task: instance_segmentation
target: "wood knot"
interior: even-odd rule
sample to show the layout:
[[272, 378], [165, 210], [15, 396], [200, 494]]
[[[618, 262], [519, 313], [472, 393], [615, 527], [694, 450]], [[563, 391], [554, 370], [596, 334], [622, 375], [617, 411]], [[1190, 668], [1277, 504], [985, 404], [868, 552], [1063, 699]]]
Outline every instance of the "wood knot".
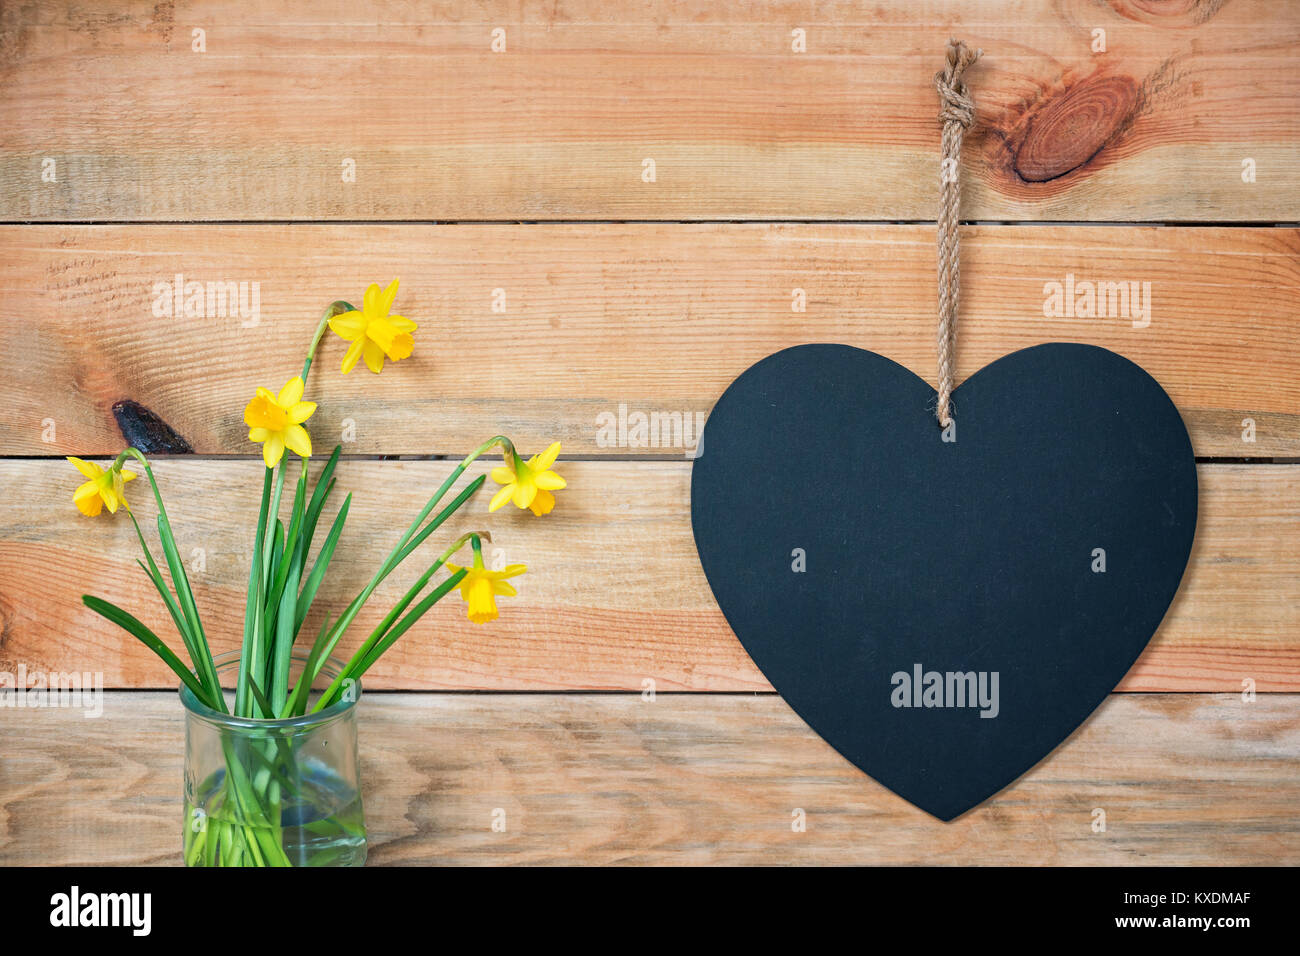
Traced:
[[1130, 77], [1121, 74], [1089, 78], [1044, 101], [1028, 119], [1025, 132], [1014, 157], [1014, 170], [1026, 182], [1048, 182], [1082, 166], [1096, 156], [1129, 121], [1139, 105], [1139, 85]]
[[1159, 26], [1180, 27], [1199, 25], [1213, 18], [1223, 5], [1224, 0], [1108, 0], [1111, 7], [1120, 15], [1135, 21]]
[[193, 452], [191, 445], [158, 415], [147, 407], [133, 400], [125, 399], [113, 404], [112, 410], [121, 432], [128, 444], [147, 454], [188, 454]]

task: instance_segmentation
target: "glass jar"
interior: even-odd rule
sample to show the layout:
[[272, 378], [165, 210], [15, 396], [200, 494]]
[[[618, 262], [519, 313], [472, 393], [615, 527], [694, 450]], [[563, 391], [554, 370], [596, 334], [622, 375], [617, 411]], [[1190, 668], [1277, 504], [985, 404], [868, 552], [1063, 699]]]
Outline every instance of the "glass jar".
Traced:
[[[187, 866], [362, 866], [367, 856], [367, 844], [362, 805], [356, 730], [356, 710], [361, 685], [355, 681], [343, 698], [320, 712], [282, 719], [252, 719], [219, 713], [198, 700], [186, 686], [180, 690], [186, 721], [184, 777], [184, 858]], [[223, 687], [233, 686], [239, 667], [239, 651], [220, 655], [214, 662]], [[343, 663], [330, 658], [319, 675], [327, 682], [338, 675]], [[305, 655], [294, 654], [291, 676], [296, 678], [305, 665]]]

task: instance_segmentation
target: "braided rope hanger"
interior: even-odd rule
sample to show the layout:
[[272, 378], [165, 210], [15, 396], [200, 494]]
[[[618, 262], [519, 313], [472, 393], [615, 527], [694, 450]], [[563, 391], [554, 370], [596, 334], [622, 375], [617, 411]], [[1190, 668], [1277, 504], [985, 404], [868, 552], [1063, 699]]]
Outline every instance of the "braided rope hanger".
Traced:
[[939, 117], [942, 127], [942, 157], [940, 173], [940, 203], [937, 221], [938, 303], [938, 362], [939, 378], [936, 414], [939, 424], [946, 429], [952, 422], [950, 403], [953, 387], [953, 369], [960, 280], [959, 241], [959, 220], [961, 189], [959, 172], [963, 135], [973, 121], [975, 106], [963, 78], [963, 73], [979, 59], [983, 50], [972, 51], [961, 41], [950, 39], [946, 52], [946, 67], [935, 75], [935, 86], [941, 102]]

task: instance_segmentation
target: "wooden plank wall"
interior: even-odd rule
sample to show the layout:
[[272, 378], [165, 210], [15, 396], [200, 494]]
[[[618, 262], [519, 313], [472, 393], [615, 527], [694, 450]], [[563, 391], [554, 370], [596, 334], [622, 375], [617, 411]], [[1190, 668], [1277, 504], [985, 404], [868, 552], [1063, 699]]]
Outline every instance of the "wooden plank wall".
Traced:
[[[400, 274], [400, 310], [420, 323], [414, 357], [380, 375], [340, 375], [338, 342], [328, 342], [314, 376], [317, 446], [347, 438], [339, 481], [357, 497], [321, 608], [339, 609], [454, 458], [501, 430], [530, 452], [561, 438], [569, 487], [545, 520], [507, 510], [483, 519], [507, 557], [533, 569], [492, 627], [473, 627], [448, 606], [408, 635], [368, 678], [361, 739], [375, 863], [1300, 862], [1300, 504], [1300, 70], [1300, 7], [1266, 0], [1174, 3], [1000, 0], [927, 4], [574, 0], [541, 8], [519, 3], [174, 3], [65, 1], [0, 8], [0, 318], [6, 330], [0, 404], [0, 671], [94, 671], [109, 689], [99, 720], [60, 710], [0, 709], [0, 862], [179, 863], [181, 721], [166, 668], [78, 603], [86, 589], [120, 602], [165, 634], [166, 616], [135, 567], [129, 524], [82, 519], [69, 500], [78, 478], [61, 455], [110, 456], [124, 444], [113, 405], [130, 399], [166, 421], [195, 451], [156, 465], [215, 645], [235, 646], [258, 463], [240, 422], [251, 389], [292, 375], [323, 305]], [[934, 242], [938, 141], [933, 77], [949, 34], [986, 50], [971, 80], [979, 110], [966, 146], [960, 379], [1008, 351], [1056, 339], [1102, 344], [1145, 366], [1180, 405], [1200, 463], [1200, 525], [1185, 584], [1147, 652], [1086, 727], [1017, 784], [952, 824], [936, 823], [849, 766], [790, 713], [746, 655], [713, 602], [694, 551], [689, 522], [690, 433], [638, 445], [607, 426], [637, 412], [700, 421], [727, 383], [756, 359], [790, 344], [833, 340], [875, 349], [934, 381]], [[1150, 282], [1145, 314], [1048, 315], [1051, 282]], [[245, 313], [176, 312], [159, 304], [177, 281], [256, 283]], [[507, 833], [491, 832], [493, 809], [507, 810]], [[791, 832], [793, 809], [808, 812], [807, 833]]]

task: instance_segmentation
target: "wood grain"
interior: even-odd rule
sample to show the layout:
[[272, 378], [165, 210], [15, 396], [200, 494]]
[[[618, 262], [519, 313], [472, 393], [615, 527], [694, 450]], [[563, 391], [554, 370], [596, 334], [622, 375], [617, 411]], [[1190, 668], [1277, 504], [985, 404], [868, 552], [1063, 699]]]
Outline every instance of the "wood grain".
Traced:
[[[360, 745], [371, 864], [1029, 864], [1300, 864], [1299, 782], [1293, 759], [1300, 746], [1300, 699], [1279, 694], [1244, 703], [1238, 695], [1121, 695], [1111, 697], [1077, 733], [1013, 786], [950, 824], [939, 823], [859, 772], [815, 735], [775, 696], [658, 695], [652, 703], [635, 695], [415, 695], [364, 696], [361, 705]], [[5, 711], [6, 746], [0, 750], [0, 864], [179, 864], [183, 719], [174, 694], [108, 693], [100, 719], [85, 719], [77, 709]], [[506, 832], [491, 832], [493, 810], [505, 810]], [[805, 811], [807, 832], [791, 831], [794, 810]], [[1105, 811], [1105, 833], [1091, 830], [1096, 809]]]
[[[684, 462], [561, 462], [557, 467], [569, 482], [552, 514], [539, 519], [513, 508], [488, 515], [483, 493], [447, 526], [449, 536], [474, 527], [492, 530], [500, 561], [530, 565], [515, 599], [501, 601], [501, 617], [491, 625], [470, 625], [458, 600], [439, 607], [399, 642], [367, 677], [367, 686], [416, 689], [561, 690], [639, 690], [648, 679], [661, 691], [770, 691], [721, 616], [698, 563], [689, 520], [689, 465]], [[1300, 465], [1201, 465], [1199, 530], [1183, 587], [1152, 643], [1121, 686], [1128, 691], [1239, 691], [1246, 677], [1262, 692], [1300, 690]], [[135, 562], [138, 550], [129, 521], [85, 518], [70, 503], [80, 476], [64, 461], [0, 461], [0, 485], [10, 490], [0, 509], [0, 670], [101, 671], [108, 687], [171, 687], [176, 679], [145, 647], [80, 605], [85, 590], [128, 608], [162, 635], [173, 631], [165, 610]], [[214, 650], [235, 649], [242, 634], [243, 605], [260, 461], [171, 460], [155, 467]], [[421, 503], [451, 469], [447, 462], [347, 461], [340, 466], [338, 494], [356, 491], [346, 528], [316, 611], [338, 614], [378, 566]], [[425, 566], [411, 564], [384, 586], [342, 646], [350, 652]], [[131, 487], [147, 526], [153, 510], [144, 488]]]
[[[548, 518], [474, 508], [456, 528], [491, 528], [495, 555], [531, 568], [493, 626], [470, 626], [457, 601], [435, 610], [367, 676], [361, 735], [372, 863], [588, 863], [1299, 864], [1300, 464], [1202, 464], [1198, 536], [1182, 589], [1147, 651], [1113, 696], [1068, 742], [1011, 788], [952, 824], [939, 824], [852, 768], [775, 697], [719, 613], [699, 566], [689, 525], [690, 432], [643, 445], [601, 425], [641, 414], [697, 426], [735, 375], [766, 354], [801, 342], [838, 341], [876, 350], [934, 381], [934, 227], [864, 221], [932, 221], [937, 203], [938, 123], [932, 77], [950, 34], [986, 51], [970, 78], [978, 108], [963, 167], [965, 242], [958, 380], [1011, 350], [1058, 339], [1104, 345], [1146, 367], [1179, 405], [1200, 458], [1300, 461], [1300, 117], [1300, 6], [1269, 1], [951, 0], [935, 3], [775, 0], [724, 6], [704, 0], [429, 3], [186, 2], [58, 0], [0, 4], [0, 224], [0, 318], [6, 329], [1, 397], [0, 542], [0, 671], [97, 671], [109, 688], [100, 720], [73, 710], [0, 708], [0, 864], [179, 863], [181, 709], [169, 673], [147, 650], [79, 604], [83, 590], [116, 600], [166, 635], [171, 624], [137, 567], [129, 522], [81, 519], [69, 501], [79, 477], [57, 455], [111, 455], [143, 429], [164, 447], [232, 458], [172, 458], [156, 466], [215, 647], [237, 646], [257, 473], [239, 416], [254, 388], [292, 376], [324, 303], [400, 274], [400, 311], [421, 323], [414, 357], [383, 373], [340, 375], [338, 342], [328, 341], [312, 379], [318, 449], [346, 437], [350, 455], [457, 456], [500, 430], [530, 451], [562, 438], [569, 486]], [[403, 519], [451, 468], [448, 462], [346, 460], [339, 490], [357, 492], [348, 529], [318, 610], [338, 612], [388, 550]], [[1047, 283], [1075, 281], [1150, 283], [1150, 316], [1045, 317]], [[157, 314], [155, 285], [185, 280], [257, 284], [256, 321], [232, 313]], [[1234, 223], [1226, 228], [992, 224], [1007, 222]], [[413, 566], [377, 595], [384, 606], [422, 569]], [[807, 811], [807, 833], [790, 831], [794, 808]], [[495, 808], [507, 811], [507, 832], [490, 831]], [[364, 613], [345, 650], [378, 618]]]
[[[284, 0], [248, 5], [229, 0], [177, 4], [132, 0], [108, 10], [86, 0], [6, 5], [0, 20], [0, 217], [6, 220], [741, 219], [932, 219], [937, 197], [938, 131], [932, 78], [953, 33], [987, 52], [972, 78], [979, 114], [967, 149], [965, 214], [973, 219], [1294, 221], [1300, 218], [1300, 74], [1294, 68], [1300, 8], [1267, 0], [1216, 2], [965, 0], [926, 4], [923, 16], [906, 0], [872, 4], [777, 0], [741, 5], [682, 0], [651, 4], [581, 0], [535, 7], [506, 0], [385, 5], [374, 12], [340, 0], [303, 5]], [[793, 53], [794, 29], [806, 32], [806, 53]], [[492, 53], [494, 29], [505, 30], [505, 52]], [[656, 161], [655, 182], [641, 180], [645, 158]], [[356, 161], [355, 183], [342, 180], [345, 159]], [[1245, 160], [1256, 163], [1255, 182], [1242, 182]], [[205, 52], [194, 52], [194, 29], [205, 30]], [[41, 180], [45, 160], [56, 162], [54, 182]], [[1093, 52], [1097, 29], [1105, 30], [1105, 52]]]
[[[676, 433], [650, 444], [623, 441], [602, 423], [641, 414], [700, 420], [733, 378], [763, 355], [802, 342], [837, 341], [872, 349], [935, 381], [935, 276], [933, 228], [919, 225], [521, 225], [0, 227], [0, 303], [17, 332], [7, 339], [6, 373], [0, 381], [0, 455], [115, 454], [124, 443], [112, 406], [135, 400], [173, 427], [199, 453], [249, 453], [241, 412], [258, 384], [278, 386], [297, 370], [321, 310], [336, 296], [358, 299], [369, 282], [401, 275], [400, 311], [420, 323], [414, 356], [375, 377], [364, 369], [341, 375], [342, 344], [331, 334], [323, 346], [310, 389], [323, 404], [312, 423], [319, 442], [335, 442], [352, 422], [351, 453], [461, 454], [502, 430], [527, 448], [562, 439], [569, 454], [682, 456], [689, 443]], [[1107, 347], [1138, 362], [1162, 384], [1182, 411], [1198, 456], [1300, 457], [1300, 328], [1294, 313], [1300, 286], [1300, 232], [1294, 229], [988, 226], [965, 230], [961, 329], [957, 352], [959, 381], [1007, 352], [1047, 341], [1082, 341]], [[1146, 317], [1045, 318], [1050, 283], [1064, 283], [1074, 281], [1150, 283]], [[243, 282], [260, 284], [256, 326], [236, 315], [155, 315], [155, 283], [172, 288], [179, 273], [185, 282]], [[806, 312], [792, 312], [796, 288], [806, 295]], [[1255, 442], [1243, 441], [1245, 418], [1255, 422]], [[491, 311], [497, 289], [503, 290], [506, 313]]]

